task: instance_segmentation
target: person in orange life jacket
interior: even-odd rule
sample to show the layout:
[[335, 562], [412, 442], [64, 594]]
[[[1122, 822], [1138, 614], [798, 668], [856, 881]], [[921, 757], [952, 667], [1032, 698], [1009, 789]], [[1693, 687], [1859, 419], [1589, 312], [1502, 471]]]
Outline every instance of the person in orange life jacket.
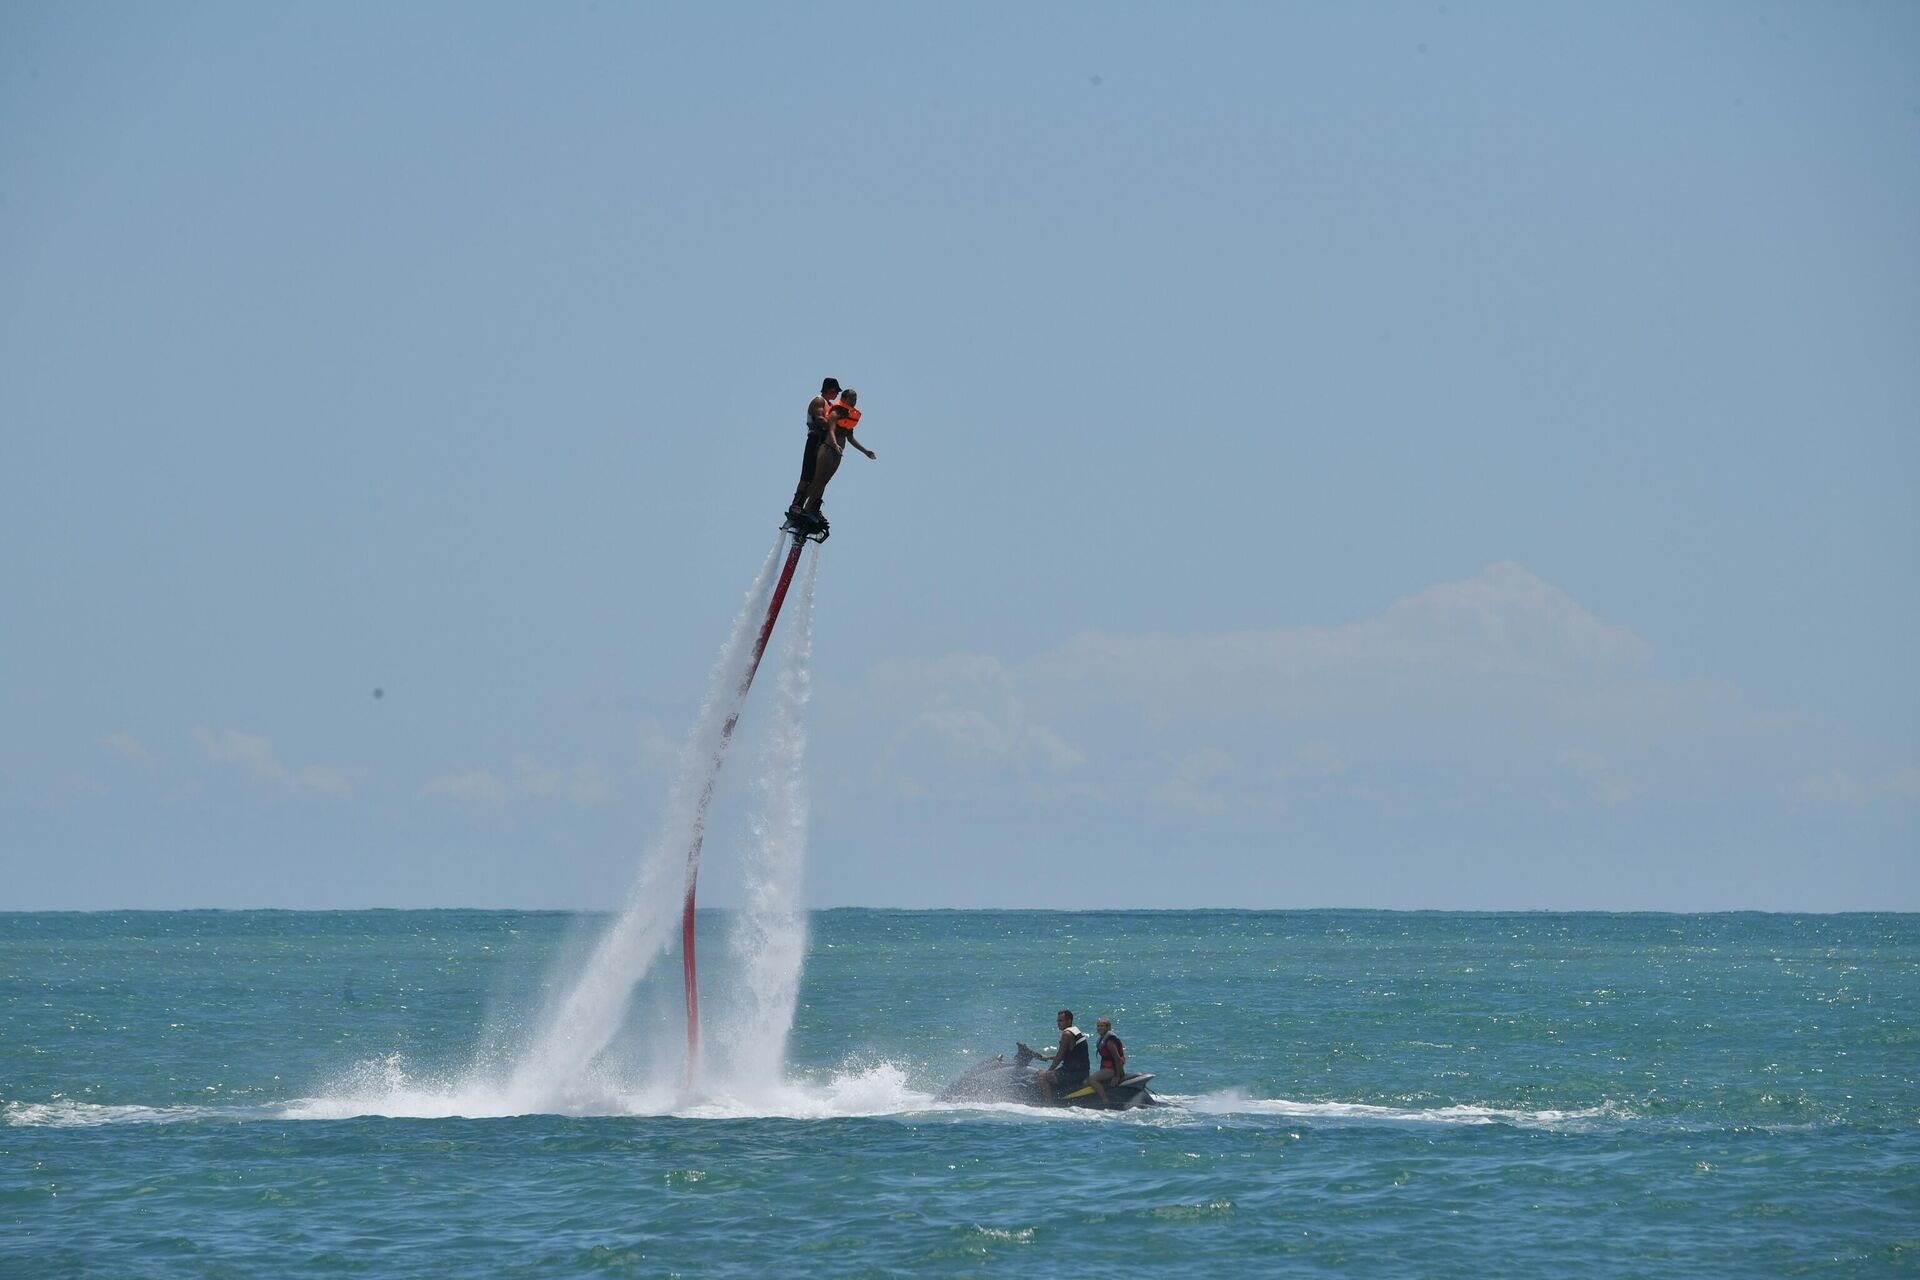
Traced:
[[1088, 1037], [1073, 1024], [1072, 1010], [1062, 1009], [1057, 1014], [1056, 1022], [1062, 1034], [1055, 1050], [1034, 1056], [1054, 1062], [1053, 1068], [1036, 1072], [1035, 1076], [1041, 1086], [1044, 1099], [1051, 1103], [1056, 1088], [1068, 1094], [1087, 1081], [1089, 1070]]
[[827, 415], [841, 388], [836, 378], [828, 377], [823, 379], [820, 392], [809, 403], [806, 413], [807, 434], [799, 483], [787, 513], [790, 518], [800, 517], [812, 486], [818, 459], [828, 436]]
[[1087, 1078], [1103, 1105], [1108, 1103], [1105, 1085], [1118, 1082], [1125, 1077], [1125, 1047], [1120, 1038], [1113, 1034], [1111, 1021], [1105, 1017], [1096, 1021], [1097, 1038], [1095, 1048], [1101, 1066]]
[[877, 454], [860, 443], [853, 434], [860, 418], [857, 391], [850, 388], [841, 392], [836, 402], [828, 408], [826, 416], [827, 427], [826, 436], [815, 464], [812, 483], [803, 508], [805, 514], [825, 524], [820, 508], [824, 490], [836, 472], [847, 444], [872, 459], [877, 458]]

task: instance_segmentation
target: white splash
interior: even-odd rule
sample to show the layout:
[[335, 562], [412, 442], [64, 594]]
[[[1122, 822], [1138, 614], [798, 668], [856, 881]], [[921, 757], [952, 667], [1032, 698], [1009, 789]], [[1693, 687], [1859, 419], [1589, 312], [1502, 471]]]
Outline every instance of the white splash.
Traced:
[[625, 909], [610, 927], [565, 994], [547, 1012], [503, 1087], [514, 1113], [533, 1111], [569, 1112], [606, 1096], [608, 1082], [597, 1074], [596, 1061], [625, 1023], [632, 991], [667, 945], [682, 902], [684, 860], [701, 816], [701, 798], [725, 748], [727, 725], [739, 710], [744, 677], [785, 542], [784, 536], [769, 554], [747, 595], [712, 669], [703, 703], [689, 736], [657, 836], [642, 857]]
[[[787, 541], [783, 536], [763, 563], [712, 669], [657, 835], [642, 856], [625, 908], [576, 967], [524, 1038], [499, 1025], [464, 1069], [422, 1071], [395, 1054], [365, 1062], [331, 1084], [322, 1096], [291, 1102], [282, 1114], [290, 1118], [332, 1118], [361, 1115], [437, 1117], [543, 1114], [632, 1115], [739, 1113], [725, 1095], [750, 1086], [771, 1114], [836, 1114], [848, 1104], [842, 1083], [801, 1089], [783, 1080], [785, 1040], [791, 1027], [806, 939], [799, 892], [807, 823], [803, 717], [808, 698], [812, 614], [818, 555], [810, 558], [790, 620], [770, 720], [754, 769], [756, 806], [746, 858], [747, 903], [734, 924], [729, 949], [735, 981], [730, 1005], [725, 1001], [723, 1078], [705, 1078], [693, 1093], [681, 1086], [678, 1037], [638, 1034], [632, 1023], [636, 990], [671, 941], [684, 898], [689, 852], [701, 832], [732, 724], [741, 713], [745, 680]], [[900, 1088], [889, 1090], [881, 1111], [901, 1106]]]
[[584, 1078], [565, 1098], [532, 1107], [500, 1085], [462, 1076], [413, 1075], [400, 1055], [369, 1061], [317, 1097], [292, 1101], [276, 1113], [283, 1119], [342, 1119], [364, 1116], [420, 1118], [482, 1118], [540, 1114], [728, 1119], [757, 1118], [817, 1119], [898, 1115], [949, 1108], [910, 1086], [903, 1070], [891, 1063], [849, 1067], [818, 1082], [806, 1083], [774, 1079], [757, 1088], [751, 1100], [719, 1091], [688, 1094], [678, 1083], [621, 1086], [610, 1078]]
[[809, 812], [805, 762], [804, 714], [810, 695], [811, 624], [819, 556], [810, 557], [785, 643], [766, 732], [752, 772], [755, 807], [743, 856], [745, 903], [732, 919], [727, 946], [733, 983], [713, 1022], [726, 1054], [702, 1080], [705, 1091], [743, 1098], [769, 1096], [781, 1087], [807, 942], [806, 922], [801, 904]]

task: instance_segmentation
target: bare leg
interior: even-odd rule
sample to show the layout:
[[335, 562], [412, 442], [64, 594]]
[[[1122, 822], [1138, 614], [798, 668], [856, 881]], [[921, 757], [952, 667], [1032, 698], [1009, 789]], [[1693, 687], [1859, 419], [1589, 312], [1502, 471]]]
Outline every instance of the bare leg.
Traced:
[[843, 456], [841, 451], [836, 449], [829, 443], [822, 443], [815, 463], [813, 479], [804, 508], [808, 513], [819, 513], [825, 487], [835, 474]]

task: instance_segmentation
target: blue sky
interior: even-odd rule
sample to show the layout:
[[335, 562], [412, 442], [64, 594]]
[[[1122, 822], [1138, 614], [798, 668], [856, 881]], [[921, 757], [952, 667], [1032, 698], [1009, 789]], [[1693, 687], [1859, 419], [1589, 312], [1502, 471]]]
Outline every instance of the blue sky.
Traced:
[[[0, 907], [482, 905], [609, 907], [625, 890], [713, 656], [790, 492], [806, 395], [827, 372], [860, 389], [875, 462], [850, 458], [832, 492], [816, 632], [810, 897], [816, 904], [1920, 909], [1920, 524], [1912, 500], [1920, 459], [1920, 12], [1908, 5], [1473, 5], [333, 6], [9, 4], [0, 28]], [[733, 894], [725, 853], [708, 854], [708, 902]]]

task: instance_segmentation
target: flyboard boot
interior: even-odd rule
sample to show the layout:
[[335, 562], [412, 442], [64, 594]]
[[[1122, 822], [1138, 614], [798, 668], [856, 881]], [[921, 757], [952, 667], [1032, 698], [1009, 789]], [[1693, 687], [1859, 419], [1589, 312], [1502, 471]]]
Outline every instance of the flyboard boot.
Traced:
[[786, 513], [781, 527], [782, 531], [817, 542], [824, 542], [830, 533], [830, 526], [824, 516], [817, 512], [795, 512], [789, 509]]

